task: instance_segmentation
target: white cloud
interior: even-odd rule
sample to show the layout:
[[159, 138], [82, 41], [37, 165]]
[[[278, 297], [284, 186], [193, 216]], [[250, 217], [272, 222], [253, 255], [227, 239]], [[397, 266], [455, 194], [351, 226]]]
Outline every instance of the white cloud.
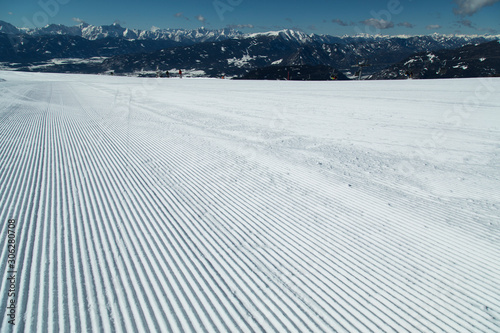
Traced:
[[75, 18], [72, 18], [73, 21], [79, 23], [85, 23], [85, 21], [79, 18], [73, 17]]
[[439, 25], [435, 24], [434, 25], [430, 25], [426, 26], [426, 29], [429, 30], [435, 30], [443, 28]]
[[393, 28], [394, 26], [393, 22], [380, 19], [371, 18], [360, 22], [368, 26], [372, 26], [378, 29], [386, 29]]
[[464, 16], [466, 15], [470, 16], [474, 14], [486, 6], [490, 6], [500, 1], [500, 0], [454, 0], [458, 7], [454, 9], [454, 13], [458, 15]]
[[206, 18], [205, 17], [201, 15], [198, 15], [194, 17], [196, 18], [196, 19], [201, 22], [204, 23], [206, 22]]

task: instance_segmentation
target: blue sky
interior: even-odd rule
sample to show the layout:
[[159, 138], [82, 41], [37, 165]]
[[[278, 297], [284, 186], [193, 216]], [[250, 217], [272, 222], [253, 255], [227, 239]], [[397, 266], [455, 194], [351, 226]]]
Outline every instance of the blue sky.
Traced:
[[257, 32], [290, 28], [312, 33], [336, 35], [352, 35], [360, 33], [396, 35], [401, 34], [417, 35], [434, 33], [453, 34], [500, 34], [500, 0], [373, 0], [353, 0], [349, 1], [319, 0], [300, 1], [296, 0], [282, 1], [242, 0], [98, 0], [17, 0], [15, 1], [3, 1], [0, 5], [0, 19], [21, 27], [43, 26], [48, 23], [75, 25], [82, 21], [95, 25], [104, 25], [118, 22], [124, 27], [141, 29], [162, 28], [182, 28], [191, 29], [203, 26], [212, 29], [233, 27], [245, 32]]

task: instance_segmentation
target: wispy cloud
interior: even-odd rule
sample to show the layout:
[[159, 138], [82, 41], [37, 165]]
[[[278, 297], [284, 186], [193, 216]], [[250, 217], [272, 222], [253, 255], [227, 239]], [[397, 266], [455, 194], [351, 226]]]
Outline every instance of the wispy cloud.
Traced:
[[465, 19], [461, 19], [463, 20], [456, 21], [456, 25], [457, 24], [459, 28], [465, 27], [481, 32], [485, 32], [491, 34], [498, 34], [498, 30], [491, 28], [478, 27], [475, 23], [470, 20]]
[[426, 29], [429, 30], [434, 30], [441, 29], [442, 27], [441, 25], [435, 24], [434, 25], [430, 25], [426, 26]]
[[332, 19], [332, 21], [330, 22], [337, 24], [341, 26], [346, 26], [350, 25], [346, 22], [340, 19]]
[[206, 18], [205, 17], [201, 15], [198, 15], [194, 17], [196, 18], [196, 19], [201, 22], [204, 23], [206, 22]]
[[410, 28], [414, 28], [415, 26], [412, 24], [408, 22], [401, 22], [403, 23], [398, 23], [397, 26], [402, 27]]
[[75, 22], [80, 23], [85, 23], [85, 21], [79, 18], [74, 17], [71, 19]]
[[483, 7], [490, 6], [498, 2], [500, 2], [500, 0], [455, 0], [453, 1], [457, 4], [458, 8], [454, 8], [454, 13], [457, 15], [466, 16], [470, 16], [474, 14], [483, 8]]
[[181, 18], [189, 21], [189, 18], [185, 16], [184, 16], [183, 12], [179, 12], [179, 13], [174, 14], [174, 17], [179, 18]]
[[464, 19], [462, 20], [456, 21], [462, 26], [464, 26], [469, 28], [476, 29], [477, 31], [477, 27], [469, 20]]
[[[349, 23], [340, 19], [332, 19], [331, 22], [337, 24], [341, 26], [354, 26], [357, 24], [351, 21], [350, 23], [349, 21]], [[325, 22], [326, 24], [326, 21]]]
[[394, 23], [390, 21], [388, 21], [381, 19], [380, 19], [371, 18], [360, 22], [363, 24], [367, 26], [371, 26], [381, 30], [386, 29], [392, 28], [394, 27]]
[[255, 26], [251, 24], [230, 24], [232, 25], [227, 25], [228, 28], [235, 29], [244, 29], [246, 28], [253, 29]]

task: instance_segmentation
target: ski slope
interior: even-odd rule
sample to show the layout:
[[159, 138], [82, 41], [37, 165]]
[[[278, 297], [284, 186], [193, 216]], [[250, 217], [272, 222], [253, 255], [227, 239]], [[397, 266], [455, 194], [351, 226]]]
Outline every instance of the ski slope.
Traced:
[[209, 79], [144, 79], [121, 77], [0, 72], [0, 149], [0, 212], [2, 248], [0, 252], [0, 302], [4, 309], [10, 300], [8, 279], [7, 220], [16, 219], [16, 299], [15, 327], [1, 314], [1, 332], [500, 332], [500, 79], [351, 82], [234, 81]]

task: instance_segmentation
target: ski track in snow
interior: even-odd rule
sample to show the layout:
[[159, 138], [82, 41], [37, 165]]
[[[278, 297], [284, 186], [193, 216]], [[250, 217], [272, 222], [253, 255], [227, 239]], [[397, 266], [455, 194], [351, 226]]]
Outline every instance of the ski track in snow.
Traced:
[[[500, 332], [500, 93], [500, 79], [363, 82], [262, 82], [195, 79], [152, 79], [0, 72], [0, 147], [0, 216], [2, 237], [0, 303], [8, 304], [7, 263], [7, 220], [17, 219], [17, 312], [15, 327], [2, 315], [1, 332]], [[399, 165], [410, 166], [411, 171], [403, 171]]]

